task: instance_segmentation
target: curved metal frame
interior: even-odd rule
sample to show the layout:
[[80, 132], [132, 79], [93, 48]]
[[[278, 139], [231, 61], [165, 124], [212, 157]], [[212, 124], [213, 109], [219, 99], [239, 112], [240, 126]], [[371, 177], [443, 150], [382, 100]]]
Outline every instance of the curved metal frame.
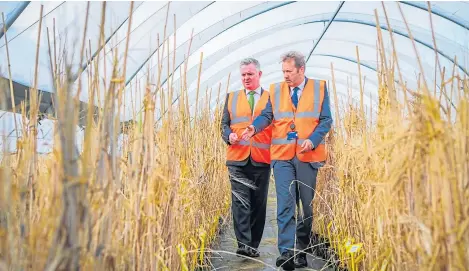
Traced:
[[[223, 33], [236, 26], [248, 20], [277, 8], [285, 6], [289, 4], [293, 3], [293, 0], [288, 2], [283, 2], [268, 8], [255, 13], [243, 19], [238, 21], [227, 27], [218, 33], [215, 34], [206, 42], [201, 45], [205, 44], [209, 41], [212, 40]], [[126, 80], [126, 87], [145, 64], [145, 63], [149, 61], [157, 49], [144, 61], [140, 68], [135, 71], [133, 75]], [[161, 84], [165, 84], [168, 78], [172, 76], [174, 71], [178, 69], [184, 62], [183, 59], [173, 70], [173, 72], [170, 72], [169, 76], [164, 79]], [[203, 30], [198, 34], [193, 38], [195, 38], [202, 33], [211, 27], [219, 23], [220, 21], [218, 21]], [[182, 43], [176, 50], [177, 50], [186, 43]], [[197, 50], [199, 48], [193, 48], [193, 51]], [[235, 14], [229, 17], [238, 16]], [[193, 53], [189, 53], [188, 57]], [[228, 19], [226, 18], [221, 21]], [[252, 9], [252, 7], [247, 9]], [[163, 63], [165, 62], [163, 59]]]
[[[372, 22], [354, 19], [340, 18], [338, 19], [334, 19], [334, 22], [354, 23], [373, 27], [377, 27], [376, 23]], [[287, 24], [286, 28], [293, 27], [306, 24], [330, 22], [330, 19], [326, 19], [322, 18], [323, 19], [315, 19], [301, 23], [295, 24], [288, 26], [289, 23], [293, 20], [281, 24]], [[435, 51], [434, 47], [428, 43], [425, 42], [419, 39], [414, 37], [414, 40], [418, 43], [434, 51]], [[447, 55], [442, 51], [438, 49], [437, 52], [448, 60], [454, 64], [454, 60]], [[405, 37], [409, 39], [409, 35], [401, 31], [393, 29], [392, 32], [401, 36]], [[457, 66], [465, 73], [469, 75], [467, 70], [459, 64]], [[386, 25], [380, 25], [380, 28], [387, 31], [390, 31]], [[278, 30], [286, 29], [280, 26]], [[264, 30], [263, 30], [252, 35], [257, 35]], [[167, 83], [165, 79], [161, 84]], [[277, 26], [273, 26], [270, 28], [274, 28]], [[229, 46], [236, 42], [234, 42], [227, 46]], [[176, 69], [180, 67], [179, 64]], [[267, 30], [269, 29], [264, 29]], [[154, 67], [150, 68], [151, 69]]]
[[[343, 19], [339, 18], [334, 20], [335, 22], [352, 23], [369, 26], [374, 27], [378, 27], [375, 23], [358, 20], [347, 19]], [[434, 51], [435, 51], [434, 47], [431, 45], [418, 39], [414, 38], [415, 41], [420, 44]], [[437, 49], [436, 51], [441, 55], [454, 64], [454, 60], [441, 51], [442, 50]], [[325, 19], [318, 19], [320, 20], [315, 20], [304, 23], [303, 24], [323, 23], [329, 21]], [[409, 38], [410, 38], [408, 35], [398, 30], [393, 29], [392, 32], [404, 37]], [[467, 70], [459, 64], [457, 66], [468, 75], [469, 75]], [[389, 28], [386, 26], [380, 25], [380, 28], [384, 30], [389, 31]]]
[[[330, 68], [328, 67], [310, 65], [308, 66], [307, 64], [307, 68], [310, 68], [322, 70], [330, 70]], [[348, 86], [343, 79], [339, 79], [336, 73], [336, 84], [343, 85], [348, 87]], [[237, 82], [235, 83], [230, 84], [229, 89], [239, 89], [238, 85], [242, 84], [239, 82]], [[269, 73], [265, 74], [265, 73], [261, 76], [265, 77], [272, 75], [276, 73], [280, 73], [280, 71], [276, 70], [278, 71], [273, 71]], [[366, 82], [373, 84], [372, 85], [377, 87], [379, 85], [378, 84], [377, 80], [375, 80], [369, 79], [371, 80]], [[334, 71], [337, 72], [345, 73], [345, 74], [349, 73], [348, 71], [336, 68], [334, 68]], [[364, 95], [369, 98], [373, 98], [369, 96], [373, 93], [368, 91], [364, 91]], [[354, 74], [354, 76], [358, 77], [358, 74]], [[213, 97], [210, 102], [212, 103]], [[344, 76], [340, 76], [341, 78]], [[329, 80], [331, 79], [326, 79]], [[236, 86], [238, 87], [233, 87]]]
[[[6, 31], [8, 31], [8, 30], [11, 26], [22, 13], [26, 8], [29, 5], [30, 1], [23, 1], [18, 6], [12, 13], [12, 16], [6, 19], [5, 24]], [[0, 39], [3, 38], [4, 34], [5, 34], [4, 29], [3, 22], [0, 31]]]
[[[351, 58], [347, 58], [347, 57], [330, 54], [313, 54], [313, 56], [321, 56], [335, 58], [343, 60], [354, 63], [354, 64], [358, 64], [359, 63], [355, 60]], [[278, 46], [270, 48], [269, 48], [261, 52], [259, 52], [265, 54], [267, 50], [267, 52], [280, 48], [284, 47], [289, 45], [290, 44], [286, 44]], [[377, 69], [372, 66], [367, 64], [362, 61], [361, 60], [360, 65], [376, 72], [377, 72]], [[173, 99], [172, 106], [179, 99], [180, 95], [178, 94], [174, 100]], [[218, 73], [205, 80], [206, 81], [207, 81], [211, 79], [211, 78], [220, 73]], [[399, 80], [395, 79], [394, 81], [399, 84]], [[296, 44], [299, 41], [295, 41]], [[166, 112], [166, 110], [164, 114], [163, 112], [163, 116]]]
[[[457, 25], [466, 29], [467, 30], [469, 30], [469, 24], [467, 24], [463, 22], [458, 19], [453, 17], [453, 18], [444, 14], [439, 10], [438, 9], [436, 10], [432, 8], [431, 11], [431, 13], [443, 18]], [[400, 1], [399, 2], [412, 7], [420, 9], [426, 11], [428, 11], [427, 7], [426, 7], [418, 2]]]
[[[432, 50], [437, 52], [448, 60], [452, 63], [455, 64], [453, 59], [440, 50], [435, 48], [431, 45], [421, 40], [414, 37], [414, 40], [418, 43]], [[358, 24], [365, 25], [373, 27], [377, 27], [376, 23], [362, 21], [358, 20], [342, 19], [336, 19], [335, 22], [353, 23]], [[392, 32], [399, 35], [407, 38], [410, 39], [409, 35], [402, 32], [398, 30], [392, 29]], [[468, 71], [463, 67], [459, 64], [457, 66], [468, 75], [469, 75]], [[390, 31], [388, 27], [383, 25], [378, 26], [383, 30]], [[309, 22], [312, 23], [317, 23], [315, 22]]]
[[[333, 57], [344, 60], [352, 62], [356, 64], [358, 64], [358, 62], [352, 59], [351, 59], [344, 57], [333, 55], [326, 55], [329, 57]], [[370, 69], [376, 72], [376, 69], [372, 67], [361, 62], [360, 61], [360, 65]], [[179, 93], [176, 98], [175, 98], [171, 104], [172, 105], [174, 105], [177, 100], [179, 99], [180, 95]], [[164, 116], [167, 112], [167, 110], [165, 110], [165, 111], [162, 115]], [[321, 54], [313, 54], [314, 57], [314, 55], [321, 56]], [[156, 121], [158, 122], [161, 118], [161, 117]]]
[[[447, 19], [459, 25], [464, 27], [464, 24], [441, 13], [436, 11], [432, 10], [432, 13]], [[428, 48], [434, 50], [432, 46], [426, 43], [419, 40], [415, 40]], [[418, 8], [423, 9], [422, 7], [417, 4], [412, 4], [408, 2], [404, 1], [402, 2], [405, 4], [407, 4]], [[438, 50], [439, 51], [436, 51], [449, 60], [454, 64], [454, 61], [445, 54], [442, 52]], [[409, 36], [399, 31], [393, 30], [395, 33], [406, 37], [409, 38]], [[222, 32], [218, 34], [213, 37], [214, 38], [220, 34], [234, 26], [234, 25], [227, 28]], [[379, 26], [383, 29], [389, 31], [387, 27], [385, 26]], [[363, 24], [372, 26], [376, 27], [376, 24], [369, 24], [363, 23]], [[459, 65], [458, 66], [467, 74], [467, 72], [464, 68]], [[162, 84], [166, 83], [167, 77], [163, 82]], [[176, 69], [180, 67], [181, 64], [176, 67]], [[242, 23], [244, 21], [241, 21], [236, 24]], [[322, 23], [325, 20], [321, 20]], [[333, 20], [329, 20], [330, 23]], [[251, 17], [258, 16], [256, 15], [255, 15]], [[251, 18], [249, 17], [244, 20]], [[340, 5], [338, 9], [340, 9]], [[353, 21], [349, 21], [347, 22], [351, 22]]]
[[327, 25], [322, 32], [319, 37], [317, 42], [314, 45], [312, 49], [308, 55], [306, 59], [306, 63], [308, 62], [311, 56], [319, 43], [320, 42], [327, 31], [337, 15], [342, 7], [344, 3], [344, 1], [341, 1], [339, 5], [333, 15], [329, 21]]
[[[143, 62], [126, 81], [125, 86], [127, 86], [133, 79], [144, 66], [147, 63], [166, 41], [167, 40], [161, 40], [160, 43], [153, 51]], [[194, 14], [192, 17], [204, 10], [215, 2], [214, 0]], [[191, 17], [188, 17], [186, 21], [190, 19]], [[173, 32], [178, 30], [176, 29]]]
[[[443, 18], [469, 31], [469, 25], [463, 21], [462, 21], [457, 18], [444, 14], [442, 10], [438, 8], [431, 8], [431, 13]], [[328, 20], [317, 20], [307, 23], [325, 22], [329, 22], [329, 26], [332, 21], [339, 22], [354, 23], [376, 27], [376, 24], [364, 21], [347, 19], [334, 19], [339, 10], [337, 10], [333, 18]], [[262, 11], [256, 14], [246, 18], [234, 24], [215, 35], [212, 39], [215, 38], [222, 33], [239, 24], [251, 18], [279, 7], [292, 3], [293, 2], [286, 2], [268, 10]], [[21, 3], [20, 8], [14, 11], [15, 16], [8, 18], [6, 25], [8, 29], [29, 4], [29, 1]], [[403, 4], [426, 11], [428, 10], [424, 4], [405, 1], [401, 1]], [[425, 42], [421, 40], [415, 39], [416, 42], [432, 50], [435, 50], [431, 44]], [[435, 51], [454, 64], [454, 60], [442, 51], [440, 49]], [[345, 57], [327, 54], [322, 54], [323, 56], [339, 58], [348, 61], [357, 62]], [[392, 32], [407, 38], [410, 36], [401, 31], [392, 29]], [[469, 75], [468, 70], [458, 63], [457, 65], [465, 74]], [[390, 31], [387, 26], [380, 25], [379, 27], [384, 30]], [[371, 66], [364, 63], [359, 63], [364, 66], [376, 70]], [[109, 40], [114, 35], [117, 30], [116, 29], [107, 40]], [[3, 29], [0, 29], [0, 39], [3, 35]], [[127, 17], [119, 27], [120, 27], [129, 19]], [[324, 36], [328, 28], [327, 27], [321, 36]], [[141, 68], [141, 67], [134, 73], [136, 74]], [[176, 69], [182, 65], [179, 64]], [[317, 46], [317, 42], [313, 49]], [[338, 9], [340, 9], [340, 5]]]
[[[248, 36], [235, 41], [218, 50], [204, 60], [204, 66], [208, 63], [213, 62], [209, 67], [217, 62], [227, 54], [222, 54], [233, 46], [242, 45], [234, 48], [237, 49], [242, 48], [245, 41], [250, 41], [257, 40], [264, 37], [276, 32], [306, 24], [310, 22], [314, 22], [318, 21], [315, 17], [324, 17], [330, 13], [324, 13], [322, 14], [317, 14], [313, 16], [309, 16], [303, 17], [280, 23], [264, 29], [258, 31]], [[187, 71], [186, 76], [190, 77], [194, 77], [198, 72], [198, 65], [195, 65]], [[175, 84], [179, 83], [180, 78], [175, 80]], [[403, 56], [407, 57], [407, 55], [399, 54], [401, 57]], [[209, 69], [207, 68], [203, 67], [203, 70]], [[196, 79], [188, 79], [191, 81]], [[153, 67], [149, 69], [153, 69]]]
[[[335, 78], [336, 76], [336, 82], [338, 78], [344, 78], [348, 76], [355, 77], [359, 78], [357, 73], [352, 73], [343, 69], [337, 68], [333, 68], [336, 73]], [[266, 78], [276, 73], [280, 73], [282, 72], [278, 69], [273, 70], [271, 69], [267, 73], [265, 69], [263, 72], [262, 79], [260, 80], [267, 81], [273, 81], [271, 80], [267, 80]], [[240, 89], [242, 84], [241, 80], [237, 80], [230, 83], [227, 87], [230, 90], [236, 90]], [[330, 67], [324, 66], [325, 65], [320, 66], [316, 66], [312, 64], [308, 65], [307, 64], [307, 69], [310, 70], [329, 70], [330, 72]], [[377, 85], [377, 80], [369, 79], [375, 85]], [[282, 80], [282, 76], [280, 74], [277, 81], [281, 81]], [[272, 64], [267, 67], [270, 67], [274, 65], [275, 64]], [[374, 72], [373, 68], [372, 70], [371, 68], [370, 72]], [[364, 93], [372, 93], [368, 91]], [[330, 78], [325, 79], [330, 81]], [[193, 95], [192, 94], [189, 98], [193, 97]], [[225, 83], [224, 88], [226, 85]], [[309, 77], [312, 78], [314, 77]]]
[[[308, 21], [308, 18], [319, 16], [322, 14], [317, 15], [304, 17], [295, 19], [277, 24], [267, 28], [262, 29], [246, 37], [241, 38], [218, 50], [216, 52], [204, 59], [204, 65], [203, 70], [208, 69], [204, 66], [209, 62], [215, 63], [225, 56], [224, 51], [228, 50], [235, 45], [243, 45], [235, 48], [238, 49], [243, 47], [245, 41], [254, 41], [269, 35], [292, 27], [296, 27], [301, 25]], [[195, 65], [187, 71], [186, 76], [198, 75], [198, 65]], [[179, 77], [175, 82], [176, 84], [180, 79]], [[315, 39], [311, 38], [312, 42]], [[154, 66], [149, 69], [152, 69], [156, 66]], [[213, 65], [212, 63], [209, 67]], [[300, 22], [293, 22], [298, 21]]]
[[[374, 23], [370, 22], [359, 21], [361, 20], [342, 19], [338, 18], [340, 19], [335, 19], [335, 22], [353, 23], [367, 26], [376, 27], [378, 26]], [[428, 44], [418, 39], [414, 38], [415, 41], [419, 43], [432, 50], [435, 50], [431, 45]], [[436, 50], [439, 54], [440, 54], [454, 64], [454, 60], [450, 58], [440, 50]], [[320, 20], [311, 21], [304, 24], [306, 24], [321, 23], [329, 21], [324, 19], [318, 19]], [[410, 37], [406, 34], [400, 31], [393, 29], [392, 32], [405, 37], [408, 38]], [[463, 71], [467, 74], [469, 75], [469, 74], [466, 69], [459, 64], [457, 66]], [[381, 25], [380, 28], [384, 30], [389, 31], [388, 27], [384, 26]], [[343, 57], [341, 57], [345, 60], [350, 60], [349, 58]], [[324, 56], [333, 56], [335, 55], [330, 55], [324, 54]]]
[[[224, 78], [226, 77], [228, 73], [227, 71], [232, 69], [232, 67], [236, 64], [232, 63], [225, 68], [219, 71], [205, 80], [204, 81], [201, 85], [201, 89], [204, 89], [208, 85], [212, 83], [206, 83], [209, 81], [213, 82], [217, 79], [220, 78]], [[285, 44], [269, 48], [266, 49], [258, 53], [253, 55], [253, 57], [259, 57], [268, 53], [272, 51], [275, 51], [281, 48], [287, 47], [293, 43], [297, 44], [303, 41], [296, 41], [294, 42]], [[355, 60], [351, 58], [336, 55], [332, 54], [314, 54], [311, 56], [317, 56], [330, 57], [340, 59], [351, 62], [355, 64], [359, 63]], [[372, 70], [377, 73], [377, 69], [363, 61], [361, 61], [360, 64], [362, 66]], [[398, 83], [398, 80], [394, 79], [396, 80], [394, 81]], [[304, 40], [307, 41], [308, 39]], [[223, 74], [225, 75], [220, 75]]]

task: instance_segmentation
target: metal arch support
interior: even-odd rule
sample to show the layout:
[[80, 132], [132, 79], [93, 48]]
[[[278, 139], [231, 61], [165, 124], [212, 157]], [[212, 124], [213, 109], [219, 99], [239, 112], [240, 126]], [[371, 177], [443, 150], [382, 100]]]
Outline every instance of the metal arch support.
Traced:
[[[369, 26], [376, 27], [376, 23], [370, 22], [352, 19], [342, 19], [338, 18], [340, 19], [335, 19], [336, 22], [340, 22], [355, 23]], [[280, 30], [291, 27], [295, 27], [300, 25], [318, 23], [323, 23], [329, 21], [326, 19], [312, 19], [314, 20], [307, 21], [301, 22], [303, 23], [293, 24], [285, 27], [280, 27], [279, 30]], [[433, 46], [431, 46], [425, 43], [418, 39], [413, 38], [419, 43], [433, 50]], [[408, 38], [408, 35], [397, 30], [393, 30], [394, 33], [401, 35]], [[438, 50], [438, 52], [444, 56], [452, 62], [454, 61], [448, 57], [442, 52]], [[466, 71], [461, 65], [457, 65], [461, 70]], [[389, 31], [387, 27], [383, 26], [379, 26], [383, 29]], [[191, 70], [195, 68], [197, 66], [194, 66]], [[231, 46], [231, 44], [226, 46], [227, 47]], [[212, 64], [212, 65], [216, 63], [216, 61]]]
[[[12, 13], [11, 17], [7, 18], [5, 24], [6, 32], [26, 8], [29, 5], [30, 1], [23, 1]], [[3, 38], [4, 33], [4, 29], [3, 24], [0, 30], [0, 39]]]
[[[341, 56], [334, 55], [320, 54], [314, 54], [311, 56], [319, 56], [330, 57], [340, 59], [351, 62], [357, 64], [359, 62], [353, 59]], [[375, 72], [377, 72], [377, 69], [369, 65], [362, 62], [360, 62], [360, 65], [371, 70]], [[174, 99], [171, 105], [175, 105], [173, 104], [179, 99], [180, 95], [179, 93]], [[160, 121], [163, 116], [168, 112], [167, 108], [165, 111], [157, 121]], [[268, 51], [272, 48], [270, 48], [266, 50]], [[399, 81], [395, 80], [393, 81], [397, 82]]]
[[[358, 63], [359, 62], [351, 58], [340, 56], [332, 54], [314, 54], [311, 56], [320, 56], [334, 58], [350, 62], [355, 64], [359, 64], [364, 67], [369, 69], [375, 72], [378, 72], [377, 69], [372, 66], [362, 62]], [[396, 84], [400, 84], [399, 81], [400, 80], [394, 79], [394, 81]], [[173, 106], [179, 96], [172, 102]], [[166, 114], [167, 109], [163, 114], [164, 117], [165, 112]], [[355, 75], [358, 76], [358, 74]]]
[[[290, 1], [286, 2], [282, 2], [278, 4], [257, 12], [235, 23], [224, 29], [209, 39], [207, 42], [212, 40], [223, 33], [236, 26], [248, 20], [265, 13], [278, 8], [294, 3], [296, 1]], [[156, 52], [156, 49], [134, 73], [126, 82], [125, 84], [126, 88], [131, 81], [137, 74], [139, 70], [143, 67], [146, 62], [150, 60], [151, 56]], [[181, 61], [177, 66], [177, 67], [172, 69], [174, 70], [163, 80], [162, 79], [161, 85], [165, 84], [167, 81], [173, 74], [184, 62], [185, 61]], [[178, 100], [180, 95], [178, 95], [172, 103], [172, 105]], [[200, 32], [201, 33], [211, 27], [211, 25]], [[139, 114], [143, 109], [143, 107], [142, 107], [137, 114]], [[193, 54], [190, 53], [187, 57], [188, 59], [188, 57]], [[165, 110], [165, 112], [163, 115], [167, 112]]]
[[377, 72], [377, 70], [374, 66], [373, 68], [372, 66], [362, 62], [358, 63], [358, 61], [354, 60], [354, 59], [342, 56], [335, 55], [331, 54], [313, 54], [313, 56], [321, 56], [335, 58], [340, 59], [351, 62], [355, 64], [359, 64], [362, 66], [372, 70], [376, 72]]
[[[270, 11], [293, 3], [296, 1], [289, 1], [287, 2], [283, 2], [264, 10], [262, 10], [251, 15], [231, 25], [215, 35], [208, 40], [207, 42], [212, 40], [223, 33], [236, 26], [246, 21], [255, 17], [263, 14]], [[178, 69], [184, 62], [183, 60], [182, 62], [177, 65], [176, 68], [173, 68], [173, 72], [170, 73], [168, 77], [164, 79], [161, 83], [161, 85], [165, 84], [168, 79], [172, 76], [174, 71]], [[134, 77], [143, 66], [144, 64], [135, 72], [133, 76], [128, 79], [125, 85], [127, 86]], [[201, 33], [207, 29], [212, 26], [210, 26], [200, 32]], [[191, 53], [186, 57], [188, 57], [193, 54]], [[146, 63], [150, 58], [149, 58], [144, 62]]]
[[[127, 86], [133, 79], [138, 73], [145, 65], [157, 51], [158, 51], [165, 41], [161, 41], [155, 49], [148, 57], [148, 58], [143, 61], [143, 62], [135, 71], [126, 81], [125, 86]], [[215, 1], [210, 2], [210, 3], [200, 10], [195, 14], [193, 16], [197, 15], [200, 12], [204, 10], [215, 2]], [[175, 32], [178, 30], [176, 29], [175, 28], [173, 32]], [[178, 68], [180, 66], [179, 64]]]
[[[466, 28], [464, 29], [469, 30], [469, 24], [466, 23], [456, 18], [451, 17], [447, 15], [443, 14], [441, 10], [437, 9], [436, 10], [432, 8], [431, 11], [431, 13], [443, 18], [451, 22], [456, 24], [461, 27]], [[418, 2], [400, 1], [398, 1], [406, 5], [426, 11], [428, 11], [428, 9], [425, 5]]]
[[[351, 62], [355, 64], [359, 64], [364, 67], [369, 69], [375, 72], [377, 72], [377, 69], [367, 64], [363, 63], [358, 63], [358, 61], [354, 60], [354, 59], [336, 55], [328, 54], [314, 54], [311, 56], [320, 56], [334, 58], [342, 60]], [[344, 70], [338, 69], [336, 68], [333, 70], [345, 73], [347, 72]], [[319, 67], [309, 66], [312, 68], [325, 69], [329, 69], [324, 67]], [[265, 74], [263, 74], [263, 76], [267, 76], [276, 72], [275, 71]], [[399, 81], [396, 79], [393, 80], [397, 83], [395, 84], [399, 84]], [[358, 77], [358, 74], [356, 73], [353, 74]], [[238, 83], [233, 83], [232, 85], [236, 84], [240, 84]], [[376, 83], [376, 81], [371, 81], [374, 83]]]
[[[335, 55], [319, 54], [314, 54], [311, 56], [320, 56], [334, 58], [340, 59], [342, 60], [351, 62], [355, 64], [359, 64], [356, 60], [349, 58]], [[363, 67], [367, 68], [374, 72], [377, 72], [377, 69], [369, 65], [364, 63], [360, 63]], [[322, 69], [330, 69], [330, 67], [319, 67], [312, 65], [307, 65], [305, 66], [309, 68]], [[265, 77], [277, 72], [281, 72], [279, 69], [278, 71], [274, 71], [267, 73], [263, 73], [263, 77]], [[346, 70], [345, 70], [334, 68], [334, 71], [336, 71], [344, 73], [348, 73]], [[235, 84], [234, 82], [229, 85], [234, 86], [241, 84], [240, 82], [236, 82]], [[349, 73], [351, 74], [358, 77], [358, 73]], [[274, 64], [271, 64], [266, 67], [270, 67]]]
[[[352, 63], [358, 64], [358, 62], [357, 61], [350, 58], [335, 55], [319, 54], [314, 54], [311, 56], [322, 56], [335, 58], [340, 59], [347, 61], [354, 62]], [[361, 62], [359, 64], [364, 67], [368, 68], [376, 72], [377, 72], [377, 69], [371, 66]], [[163, 116], [167, 113], [168, 109], [166, 109], [156, 122], [159, 122]], [[180, 94], [178, 94], [178, 95], [173, 101], [171, 104], [172, 105], [180, 98]], [[396, 79], [395, 82], [398, 82]]]
[[[315, 21], [315, 19], [308, 16], [280, 23], [275, 25], [258, 31], [248, 36], [239, 39], [229, 44], [218, 50], [213, 54], [204, 59], [204, 66], [208, 67], [212, 66], [216, 63], [228, 53], [232, 52], [225, 49], [235, 48], [236, 50], [245, 46], [247, 42], [252, 42], [259, 39], [282, 30], [295, 27], [302, 25], [311, 21]], [[187, 71], [186, 76], [190, 76], [186, 79], [191, 81], [195, 79], [188, 78], [196, 75], [198, 68], [197, 64], [191, 68]], [[319, 16], [326, 14], [319, 14], [315, 15], [321, 18], [323, 18]], [[179, 78], [174, 81], [178, 82], [182, 79]], [[310, 37], [309, 41], [314, 41], [314, 39]], [[365, 46], [371, 46], [367, 44], [362, 44]], [[330, 18], [332, 15], [329, 15]], [[208, 62], [208, 66], [206, 66]], [[357, 43], [360, 44], [360, 42]]]
[[[436, 51], [441, 55], [452, 63], [455, 64], [453, 59], [440, 50], [435, 48], [431, 45], [421, 40], [414, 37], [414, 40], [418, 43], [434, 51]], [[335, 19], [336, 22], [352, 23], [369, 26], [373, 27], [377, 27], [376, 23], [363, 21], [359, 20], [345, 19]], [[403, 32], [398, 30], [392, 29], [392, 32], [399, 35], [407, 38], [410, 39], [409, 35]], [[467, 75], [469, 75], [469, 73], [464, 67], [459, 64], [457, 66]], [[321, 20], [317, 20], [305, 23], [306, 24], [324, 22], [327, 20], [322, 19]], [[388, 27], [383, 25], [378, 26], [383, 30], [390, 31]]]
[[[339, 22], [352, 23], [376, 27], [376, 23], [363, 21], [359, 20], [345, 19], [334, 19], [334, 21]], [[314, 23], [321, 23], [328, 22], [331, 20], [322, 19], [314, 20], [300, 24], [299, 25]], [[418, 39], [414, 38], [415, 41], [420, 44], [434, 51], [435, 49], [430, 45]], [[406, 34], [401, 31], [392, 29], [392, 32], [407, 38], [409, 38], [408, 34]], [[440, 54], [454, 64], [454, 60], [439, 50], [435, 50]], [[347, 61], [351, 60], [355, 63], [357, 62], [351, 59], [339, 56], [335, 56], [336, 58], [340, 58]], [[469, 75], [466, 69], [460, 65], [457, 66], [468, 75]], [[380, 28], [384, 30], [389, 31], [388, 27], [381, 25], [380, 24]], [[175, 99], [172, 104], [173, 104], [179, 99], [179, 94]], [[329, 55], [325, 54], [324, 56], [334, 57], [334, 55]], [[376, 69], [370, 66], [366, 68], [370, 68], [376, 71]], [[180, 63], [176, 68], [176, 69], [180, 67]], [[163, 84], [167, 81], [164, 80]], [[246, 18], [245, 20], [250, 19]], [[238, 22], [238, 24], [240, 23], [242, 22]], [[360, 63], [362, 65], [364, 64]]]
[[306, 60], [306, 64], [308, 62], [311, 56], [319, 43], [320, 42], [332, 23], [342, 7], [344, 3], [344, 1], [341, 1], [339, 5], [329, 21], [326, 27], [325, 27], [317, 41], [315, 43], [312, 49], [309, 53]]
[[[201, 84], [201, 88], [205, 88], [207, 83], [215, 77], [223, 78], [226, 76], [219, 76], [220, 72], [221, 73], [225, 73], [226, 71], [226, 75], [231, 69], [231, 67], [235, 64], [232, 64], [222, 70], [221, 70], [216, 73], [209, 78], [208, 78]], [[252, 56], [255, 57], [260, 57], [272, 51], [289, 46], [292, 43], [288, 43], [286, 44], [285, 44], [269, 48], [266, 49]], [[358, 64], [357, 61], [350, 58], [345, 57], [341, 56], [337, 56], [332, 54], [313, 54], [313, 56], [321, 56], [339, 58], [343, 60], [350, 61], [353, 63]], [[370, 65], [364, 64], [366, 63], [361, 62], [360, 64], [365, 67], [377, 72], [377, 69]], [[294, 43], [303, 42], [301, 41], [297, 41]]]
[[[358, 20], [344, 19], [336, 19], [337, 22], [353, 23], [375, 27], [378, 25], [372, 22], [367, 22]], [[358, 64], [355, 60], [346, 57], [328, 54], [314, 54], [320, 56], [331, 57], [344, 60]], [[435, 51], [435, 48], [429, 44], [421, 40], [413, 38], [416, 42], [434, 51]], [[319, 19], [321, 20], [314, 20], [303, 24], [316, 23], [320, 23], [329, 22], [329, 26], [332, 20]], [[401, 31], [393, 29], [392, 32], [401, 36], [408, 38], [410, 38], [409, 35]], [[454, 60], [440, 50], [436, 50], [438, 53], [454, 64]], [[363, 63], [359, 64], [363, 66], [372, 70], [376, 72], [376, 68]], [[460, 65], [457, 66], [468, 75], [469, 75], [466, 69]], [[384, 30], [390, 31], [387, 26], [380, 25], [379, 27]], [[465, 27], [464, 24], [455, 21], [448, 18], [450, 20], [463, 27]], [[337, 13], [341, 6], [340, 5], [338, 9], [332, 18], [334, 19]], [[327, 30], [327, 26], [321, 37], [321, 38]], [[179, 98], [177, 97], [173, 102], [173, 104]], [[441, 15], [441, 14], [434, 12], [437, 15]], [[398, 82], [397, 80], [394, 81]]]

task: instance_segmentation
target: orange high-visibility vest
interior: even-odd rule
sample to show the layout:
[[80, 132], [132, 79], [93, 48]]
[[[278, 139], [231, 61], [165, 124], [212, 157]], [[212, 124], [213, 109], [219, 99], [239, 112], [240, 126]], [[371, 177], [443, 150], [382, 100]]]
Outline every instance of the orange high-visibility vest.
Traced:
[[[310, 137], [318, 124], [323, 101], [324, 97], [325, 81], [321, 80], [316, 80], [308, 79], [300, 98], [297, 109], [291, 101], [290, 91], [289, 86], [284, 82], [273, 84], [270, 87], [272, 110], [274, 115], [272, 136], [271, 155], [271, 160], [290, 160], [296, 155], [300, 161], [307, 162], [321, 162], [326, 160], [326, 151], [324, 139], [319, 146], [314, 146], [312, 150], [301, 154], [301, 144]], [[298, 138], [289, 140], [287, 138], [287, 133], [292, 131], [291, 126], [293, 122]]]
[[[229, 93], [228, 104], [228, 110], [230, 114], [230, 127], [233, 133], [236, 133], [240, 139], [242, 134], [242, 133], [262, 111], [266, 106], [269, 99], [269, 92], [264, 90], [251, 115], [251, 109], [244, 89], [238, 91]], [[271, 160], [270, 155], [270, 148], [272, 133], [272, 124], [270, 126], [254, 136], [248, 141], [240, 140], [237, 144], [228, 146], [227, 153], [227, 160], [232, 161], [243, 161], [251, 154], [252, 159], [256, 162], [270, 164]]]

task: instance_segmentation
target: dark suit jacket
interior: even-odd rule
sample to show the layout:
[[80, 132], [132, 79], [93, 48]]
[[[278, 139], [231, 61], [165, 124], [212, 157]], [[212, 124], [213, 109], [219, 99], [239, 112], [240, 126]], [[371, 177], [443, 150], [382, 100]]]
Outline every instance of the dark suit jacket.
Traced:
[[[327, 88], [327, 84], [325, 87], [324, 98], [319, 118], [319, 122], [315, 129], [309, 138], [315, 147], [319, 145], [323, 141], [326, 134], [330, 131], [333, 121], [330, 106], [330, 100]], [[255, 128], [255, 133], [261, 131], [271, 124], [274, 118], [271, 101], [270, 98], [266, 105], [266, 107], [256, 119], [251, 123]], [[272, 95], [269, 97], [272, 98]]]
[[[229, 136], [232, 132], [231, 128], [230, 127], [230, 114], [228, 110], [228, 101], [229, 95], [227, 95], [225, 102], [224, 109], [221, 121], [221, 132], [222, 138], [227, 145], [231, 145], [229, 141]], [[246, 165], [249, 160], [250, 160], [253, 165], [259, 167], [270, 167], [270, 164], [260, 163], [255, 161], [251, 158], [250, 154], [249, 157], [243, 161], [233, 161], [227, 160], [225, 165], [242, 166]], [[263, 94], [264, 90], [265, 89], [261, 88], [261, 95]]]

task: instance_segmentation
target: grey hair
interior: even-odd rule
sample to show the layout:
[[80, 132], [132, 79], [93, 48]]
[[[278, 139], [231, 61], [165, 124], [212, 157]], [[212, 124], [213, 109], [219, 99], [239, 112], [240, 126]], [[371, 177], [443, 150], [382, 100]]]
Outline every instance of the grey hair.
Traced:
[[245, 65], [253, 64], [255, 65], [257, 70], [260, 71], [260, 64], [258, 60], [254, 58], [246, 58], [242, 60], [241, 60], [240, 64], [240, 68]]
[[293, 59], [295, 63], [295, 67], [297, 68], [306, 67], [306, 65], [305, 58], [303, 54], [297, 51], [289, 51], [287, 52], [281, 56], [281, 62], [284, 62], [289, 59]]

